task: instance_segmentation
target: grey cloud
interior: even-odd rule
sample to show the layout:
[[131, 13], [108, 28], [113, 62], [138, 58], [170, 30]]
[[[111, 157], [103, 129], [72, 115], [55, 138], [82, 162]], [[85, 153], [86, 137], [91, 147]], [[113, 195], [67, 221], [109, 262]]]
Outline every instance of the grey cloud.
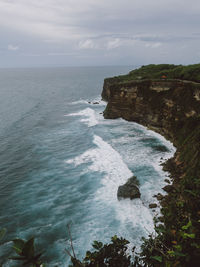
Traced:
[[8, 45], [8, 50], [12, 51], [16, 51], [19, 50], [19, 46], [11, 44]]
[[[34, 59], [34, 63], [42, 64], [42, 61], [53, 62], [50, 60], [55, 60], [58, 64], [68, 57], [67, 64], [82, 64], [85, 59], [85, 65], [90, 64], [109, 64], [129, 64], [133, 63], [140, 64], [144, 64], [144, 62], [184, 62], [188, 60], [188, 63], [199, 62], [199, 55], [200, 35], [199, 31], [200, 19], [200, 2], [196, 0], [133, 0], [125, 0], [121, 1], [107, 0], [24, 0], [0, 0], [0, 21], [1, 25], [0, 32], [1, 35], [0, 46], [6, 48], [1, 62], [2, 66], [5, 63], [9, 53], [14, 54], [18, 49], [22, 58], [20, 61], [18, 57], [13, 57], [13, 64], [17, 64], [14, 60], [19, 60], [19, 64], [31, 64], [31, 59], [27, 60], [28, 57]], [[12, 66], [12, 58], [9, 56], [9, 62]]]

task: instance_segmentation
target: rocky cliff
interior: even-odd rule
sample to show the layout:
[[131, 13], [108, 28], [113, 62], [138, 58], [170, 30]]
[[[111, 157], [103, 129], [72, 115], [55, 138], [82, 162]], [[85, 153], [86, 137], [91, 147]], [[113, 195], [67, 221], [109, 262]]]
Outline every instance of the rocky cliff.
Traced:
[[176, 129], [180, 127], [188, 120], [198, 118], [200, 114], [200, 84], [193, 82], [177, 80], [143, 80], [139, 81], [135, 80], [126, 82], [122, 82], [116, 83], [114, 79], [106, 79], [104, 85], [102, 94], [102, 98], [108, 102], [107, 106], [104, 112], [104, 118], [118, 118], [120, 117], [130, 121], [134, 121], [146, 126], [160, 133], [172, 141], [176, 144]]
[[[161, 134], [173, 142], [177, 149], [175, 156], [165, 164], [165, 170], [171, 171], [171, 176], [173, 183], [168, 195], [161, 200], [163, 219], [165, 227], [160, 237], [164, 245], [165, 249], [159, 254], [158, 250], [151, 248], [155, 255], [159, 255], [165, 263], [171, 262], [169, 266], [175, 266], [174, 263], [178, 261], [179, 266], [189, 266], [188, 264], [192, 264], [191, 266], [198, 266], [200, 258], [200, 84], [196, 82], [174, 79], [143, 79], [139, 78], [134, 80], [129, 79], [127, 80], [115, 77], [113, 78], [105, 79], [102, 96], [108, 103], [103, 115], [106, 119], [123, 118], [129, 121], [135, 121]], [[187, 256], [187, 262], [183, 255]], [[167, 254], [172, 251], [170, 256]]]

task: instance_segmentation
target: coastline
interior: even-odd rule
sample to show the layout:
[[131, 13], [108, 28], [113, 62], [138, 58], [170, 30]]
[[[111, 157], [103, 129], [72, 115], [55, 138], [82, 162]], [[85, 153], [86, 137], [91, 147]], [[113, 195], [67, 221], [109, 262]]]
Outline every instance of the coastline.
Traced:
[[[158, 218], [157, 223], [164, 223], [165, 232], [162, 236], [163, 242], [169, 251], [173, 251], [173, 257], [185, 266], [185, 261], [181, 255], [185, 255], [189, 254], [190, 261], [195, 267], [199, 259], [199, 219], [200, 219], [198, 190], [199, 190], [199, 157], [200, 151], [199, 147], [200, 127], [200, 118], [199, 120], [200, 109], [199, 104], [200, 84], [188, 81], [167, 80], [147, 80], [135, 81], [137, 80], [119, 82], [116, 78], [105, 79], [102, 94], [102, 99], [108, 103], [104, 112], [104, 118], [108, 119], [121, 118], [130, 121], [136, 122], [160, 134], [172, 142], [177, 149], [173, 157], [167, 160], [163, 165], [163, 170], [169, 172], [172, 183], [163, 188], [168, 194], [159, 198], [162, 216]], [[169, 252], [165, 251], [166, 255]], [[186, 227], [189, 223], [190, 226]]]

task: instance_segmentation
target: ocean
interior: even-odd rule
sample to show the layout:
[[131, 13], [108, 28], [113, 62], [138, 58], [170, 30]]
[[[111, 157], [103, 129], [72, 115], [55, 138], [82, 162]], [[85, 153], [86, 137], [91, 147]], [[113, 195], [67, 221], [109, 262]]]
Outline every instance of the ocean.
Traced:
[[[155, 194], [160, 192], [164, 194], [162, 187], [166, 185], [165, 179], [168, 174], [162, 171], [161, 162], [173, 156], [175, 149], [171, 143], [158, 134], [136, 123], [120, 119], [112, 120], [104, 120], [102, 113], [106, 105], [101, 99], [101, 94], [104, 78], [127, 73], [135, 67], [94, 67], [14, 69], [0, 69], [0, 227], [7, 228], [7, 233], [0, 246], [0, 262], [4, 267], [17, 266], [15, 262], [8, 259], [13, 254], [11, 240], [18, 238], [27, 239], [34, 236], [37, 250], [43, 252], [42, 260], [49, 266], [68, 266], [71, 261], [65, 249], [70, 249], [67, 225], [70, 225], [71, 234], [76, 254], [79, 258], [83, 257], [86, 251], [91, 249], [93, 240], [109, 242], [111, 236], [115, 235], [122, 236], [129, 240], [132, 246], [139, 248], [142, 236], [146, 237], [154, 231], [153, 216], [160, 213], [158, 208], [153, 211], [149, 208], [149, 203], [156, 203]], [[141, 198], [133, 200], [117, 200], [117, 187], [123, 184], [133, 175], [137, 176], [140, 183]]]

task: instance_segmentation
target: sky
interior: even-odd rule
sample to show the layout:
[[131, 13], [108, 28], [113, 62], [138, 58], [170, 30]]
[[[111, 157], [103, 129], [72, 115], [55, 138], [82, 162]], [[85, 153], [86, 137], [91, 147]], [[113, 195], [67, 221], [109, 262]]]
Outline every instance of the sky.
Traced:
[[0, 67], [7, 67], [86, 66], [129, 65], [143, 65], [154, 63], [192, 64], [200, 62], [200, 0], [0, 0]]

